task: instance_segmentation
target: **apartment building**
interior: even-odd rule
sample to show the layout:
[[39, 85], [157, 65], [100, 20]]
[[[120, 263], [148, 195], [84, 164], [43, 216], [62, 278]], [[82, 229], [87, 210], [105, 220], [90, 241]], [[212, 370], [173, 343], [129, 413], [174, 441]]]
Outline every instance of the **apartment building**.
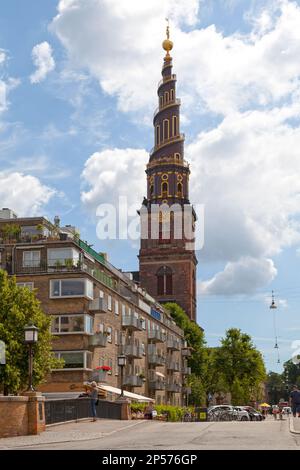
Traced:
[[64, 369], [54, 370], [40, 389], [45, 392], [66, 392], [82, 390], [84, 382], [94, 379], [115, 388], [121, 388], [121, 376], [118, 364], [118, 355], [125, 355], [127, 359], [123, 377], [123, 385], [126, 390], [156, 399], [156, 403], [183, 404], [189, 391], [187, 380], [190, 373], [188, 362], [190, 351], [186, 346], [182, 331], [174, 322], [164, 307], [142, 289], [127, 275], [110, 264], [103, 253], [97, 253], [94, 249], [81, 239], [77, 230], [70, 226], [61, 227], [57, 217], [53, 224], [43, 217], [18, 218], [14, 212], [4, 208], [0, 212], [0, 268], [15, 276], [20, 287], [26, 287], [35, 291], [45, 313], [51, 316], [51, 329], [54, 336], [53, 349], [57, 356], [64, 359]]

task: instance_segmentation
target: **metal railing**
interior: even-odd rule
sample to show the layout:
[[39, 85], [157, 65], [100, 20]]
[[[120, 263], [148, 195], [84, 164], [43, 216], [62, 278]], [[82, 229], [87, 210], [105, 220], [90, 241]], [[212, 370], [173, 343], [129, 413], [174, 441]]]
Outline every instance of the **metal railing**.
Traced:
[[154, 152], [167, 145], [173, 143], [177, 141], [181, 141], [185, 139], [185, 134], [183, 133], [181, 133], [177, 135], [168, 139], [165, 139], [164, 141], [157, 145], [153, 147], [150, 151], [150, 155], [152, 155]]
[[191, 367], [185, 366], [182, 368], [182, 374], [185, 375], [190, 375], [191, 373]]
[[166, 386], [165, 382], [162, 380], [157, 379], [155, 380], [150, 380], [148, 384], [149, 389], [154, 390], [165, 390]]
[[89, 346], [94, 347], [106, 347], [107, 343], [107, 335], [103, 333], [95, 333], [95, 334], [89, 337]]
[[181, 105], [181, 99], [177, 98], [173, 99], [175, 100], [171, 100], [163, 105], [164, 106], [159, 105], [155, 110], [153, 114], [153, 119], [154, 119], [157, 113], [169, 108], [175, 105]]
[[183, 357], [190, 357], [192, 354], [191, 350], [186, 348], [183, 348], [181, 351]]
[[141, 320], [133, 315], [124, 315], [126, 316], [122, 316], [122, 327], [131, 329], [136, 330], [142, 330], [142, 324]]
[[181, 385], [178, 383], [172, 382], [170, 382], [166, 384], [166, 390], [169, 392], [175, 393], [179, 393], [181, 390]]
[[136, 387], [142, 387], [144, 382], [142, 378], [136, 375], [125, 375], [123, 382], [123, 385], [127, 386]]
[[148, 333], [148, 341], [157, 342], [165, 342], [166, 336], [166, 335], [159, 330], [150, 330]]
[[178, 372], [180, 371], [180, 367], [179, 363], [178, 363], [174, 361], [167, 361], [167, 369], [173, 371]]
[[144, 353], [143, 349], [140, 345], [132, 344], [126, 344], [122, 346], [121, 347], [121, 354], [126, 356], [138, 359], [143, 357], [143, 353]]
[[[45, 413], [46, 425], [82, 419], [91, 417], [91, 400], [88, 398], [79, 398], [75, 399], [66, 399], [46, 400], [45, 405]], [[107, 401], [105, 400], [99, 400], [99, 403], [97, 407], [97, 415], [99, 418], [116, 419], [121, 419], [121, 404]]]
[[158, 83], [158, 88], [163, 84], [170, 82], [168, 81], [176, 80], [176, 74], [172, 74], [171, 76], [165, 77], [161, 79]]
[[167, 349], [174, 350], [175, 352], [175, 350], [179, 351], [180, 349], [180, 342], [172, 339], [168, 339], [167, 342]]

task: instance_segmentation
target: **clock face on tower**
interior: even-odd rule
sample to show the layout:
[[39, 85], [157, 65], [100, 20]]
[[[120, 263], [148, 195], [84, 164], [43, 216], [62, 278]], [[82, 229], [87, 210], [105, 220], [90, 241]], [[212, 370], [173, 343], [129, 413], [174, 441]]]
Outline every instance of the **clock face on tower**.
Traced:
[[[169, 30], [167, 30], [167, 38], [163, 43], [163, 47], [166, 51], [162, 69], [162, 78], [158, 85], [158, 106], [153, 116], [154, 136], [154, 143], [146, 170], [147, 178], [147, 196], [142, 204], [148, 208], [148, 238], [141, 238], [141, 246], [139, 254], [141, 287], [145, 288], [150, 294], [160, 302], [177, 302], [192, 320], [196, 320], [196, 270], [197, 260], [194, 251], [187, 249], [183, 230], [180, 238], [175, 230], [174, 220], [176, 216], [173, 207], [182, 208], [190, 206], [189, 195], [189, 180], [190, 168], [184, 157], [184, 142], [185, 136], [180, 131], [180, 100], [176, 96], [176, 75], [172, 73], [172, 58], [170, 54], [173, 44], [169, 37]], [[151, 212], [154, 205], [162, 208], [159, 214], [159, 227], [154, 238], [151, 229]], [[192, 210], [193, 226], [196, 220], [196, 215]], [[164, 222], [169, 222], [169, 228], [164, 230]], [[164, 212], [165, 207], [171, 209]]]

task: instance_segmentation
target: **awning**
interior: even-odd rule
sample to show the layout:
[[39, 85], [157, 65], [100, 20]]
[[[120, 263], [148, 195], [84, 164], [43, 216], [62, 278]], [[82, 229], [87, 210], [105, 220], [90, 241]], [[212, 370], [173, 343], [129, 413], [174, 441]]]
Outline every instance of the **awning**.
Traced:
[[[130, 392], [124, 390], [124, 396], [135, 400], [139, 402], [153, 402], [155, 401], [151, 398], [147, 397], [137, 394]], [[119, 395], [121, 395], [121, 389], [113, 387], [108, 385], [102, 384], [98, 384], [98, 388], [100, 388], [103, 390]]]
[[155, 372], [156, 375], [161, 377], [164, 378], [165, 378], [165, 375], [160, 372]]

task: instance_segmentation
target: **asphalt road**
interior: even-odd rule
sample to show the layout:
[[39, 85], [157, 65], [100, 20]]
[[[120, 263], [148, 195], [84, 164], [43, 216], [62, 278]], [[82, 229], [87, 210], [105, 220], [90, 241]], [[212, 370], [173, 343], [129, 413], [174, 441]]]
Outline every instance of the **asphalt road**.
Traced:
[[[25, 449], [51, 449], [56, 450], [61, 449], [70, 450], [74, 449], [101, 450], [139, 450], [230, 450], [246, 449], [257, 450], [300, 450], [300, 435], [290, 434], [288, 420], [275, 422], [272, 418], [262, 422], [231, 422], [209, 423], [169, 423], [154, 421], [144, 421], [134, 423], [124, 426], [125, 422], [111, 422], [110, 433], [105, 433], [105, 422], [100, 420], [96, 423], [79, 423], [64, 425], [66, 438], [70, 436], [70, 441], [50, 444], [45, 443], [38, 445], [26, 445]], [[89, 436], [89, 429], [94, 437], [90, 439], [71, 441], [72, 436], [84, 429], [84, 436]], [[23, 449], [21, 442], [16, 441], [10, 445], [10, 449], [14, 448]], [[104, 431], [102, 436], [98, 438], [94, 431]]]

